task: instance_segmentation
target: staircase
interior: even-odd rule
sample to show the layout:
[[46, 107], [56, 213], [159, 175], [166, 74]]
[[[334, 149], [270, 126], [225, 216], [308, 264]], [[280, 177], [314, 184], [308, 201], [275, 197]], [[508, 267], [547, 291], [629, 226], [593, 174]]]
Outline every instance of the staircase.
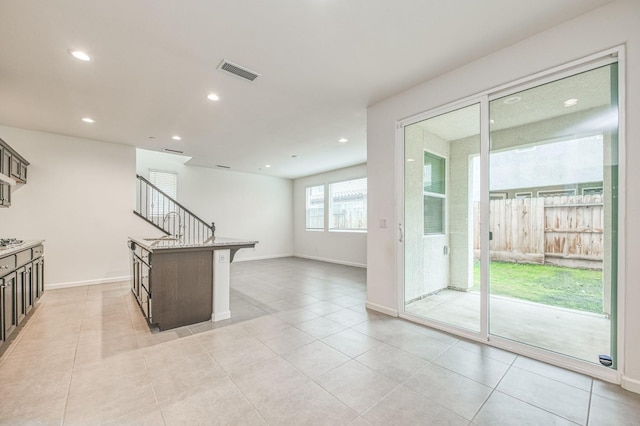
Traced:
[[135, 214], [166, 234], [174, 236], [185, 244], [195, 244], [206, 240], [214, 236], [215, 230], [215, 223], [208, 224], [150, 182], [140, 175], [136, 175], [137, 181], [137, 197]]

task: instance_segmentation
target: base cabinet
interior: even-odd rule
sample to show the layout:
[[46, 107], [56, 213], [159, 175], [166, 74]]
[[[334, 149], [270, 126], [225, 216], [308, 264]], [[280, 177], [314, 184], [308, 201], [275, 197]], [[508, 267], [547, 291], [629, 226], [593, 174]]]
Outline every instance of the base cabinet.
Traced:
[[44, 249], [41, 243], [37, 245], [19, 250], [15, 250], [10, 254], [0, 255], [0, 348], [9, 339], [21, 323], [29, 318], [28, 315], [44, 292]]
[[209, 249], [197, 249], [169, 251], [165, 250], [150, 251], [130, 240], [129, 244], [132, 255], [132, 291], [139, 305], [149, 324], [157, 326], [161, 330], [165, 330], [196, 323], [211, 320], [213, 291], [213, 251]]

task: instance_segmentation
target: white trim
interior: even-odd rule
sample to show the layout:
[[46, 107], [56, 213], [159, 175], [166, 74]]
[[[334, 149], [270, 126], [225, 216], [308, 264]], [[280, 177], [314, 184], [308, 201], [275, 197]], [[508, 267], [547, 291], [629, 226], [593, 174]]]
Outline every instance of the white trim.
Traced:
[[131, 281], [131, 276], [123, 276], [121, 277], [117, 277], [97, 279], [88, 280], [71, 282], [52, 284], [45, 284], [45, 290], [52, 290], [64, 288], [78, 287], [82, 286], [91, 285], [96, 285], [117, 282]]
[[629, 378], [631, 377], [625, 376], [623, 375], [621, 379], [621, 387], [629, 391], [640, 394], [640, 380]]
[[480, 279], [481, 283], [480, 302], [480, 339], [485, 342], [488, 341], [489, 329], [489, 277], [490, 255], [490, 241], [489, 237], [490, 227], [490, 178], [489, 174], [490, 144], [490, 112], [489, 99], [488, 95], [483, 95], [481, 99], [480, 109], [481, 141], [479, 165], [480, 169], [480, 249]]
[[293, 257], [295, 257], [312, 260], [325, 262], [330, 263], [343, 265], [357, 267], [366, 269], [368, 265], [364, 264], [358, 263], [326, 258], [299, 254], [294, 254]]
[[405, 144], [404, 137], [404, 129], [408, 124], [397, 121], [395, 139], [396, 174], [395, 178], [396, 200], [396, 217], [398, 225], [394, 234], [395, 238], [396, 248], [395, 252], [396, 256], [394, 265], [395, 271], [396, 282], [394, 283], [396, 287], [396, 300], [394, 304], [397, 308], [397, 312], [401, 315], [404, 311], [405, 307], [404, 268], [405, 261], [404, 252], [404, 241], [405, 237], [404, 220], [404, 195], [405, 157], [404, 148]]
[[[625, 301], [626, 277], [625, 273], [626, 269], [626, 198], [627, 194], [626, 189], [626, 52], [624, 46], [619, 46], [617, 50], [618, 60], [618, 102], [619, 106], [618, 113], [618, 228], [617, 232], [618, 238], [617, 291], [618, 295], [617, 302], [617, 358], [616, 369], [624, 375], [625, 371], [625, 324], [624, 320], [626, 310]], [[635, 388], [635, 391], [640, 393], [640, 388]]]
[[367, 301], [365, 303], [366, 308], [369, 309], [395, 317], [399, 316], [397, 310], [380, 305]]
[[235, 256], [232, 263], [244, 262], [249, 261], [254, 261], [265, 260], [282, 258], [291, 257], [295, 257], [295, 254], [291, 253], [286, 253], [288, 254], [280, 254], [264, 256], [244, 257], [240, 258], [236, 257]]
[[227, 312], [219, 313], [212, 313], [212, 321], [215, 322], [225, 320], [231, 318], [231, 312], [229, 311], [225, 311]]

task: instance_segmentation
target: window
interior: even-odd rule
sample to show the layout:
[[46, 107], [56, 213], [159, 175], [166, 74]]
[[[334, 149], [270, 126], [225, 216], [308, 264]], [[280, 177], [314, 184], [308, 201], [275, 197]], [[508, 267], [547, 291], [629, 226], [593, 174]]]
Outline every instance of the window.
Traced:
[[538, 191], [537, 193], [538, 197], [546, 197], [567, 196], [575, 196], [576, 194], [576, 190], [574, 189], [565, 189], [563, 190], [552, 190]]
[[306, 230], [324, 230], [324, 185], [319, 185], [321, 186], [306, 187]]
[[424, 156], [423, 182], [424, 198], [424, 235], [445, 234], [445, 159], [425, 151]]
[[365, 231], [367, 228], [367, 178], [358, 179], [329, 184], [330, 216], [330, 223], [329, 230]]
[[[174, 200], [177, 200], [177, 173], [172, 171], [151, 170], [149, 172], [149, 181], [155, 186]], [[169, 205], [169, 199], [161, 194], [154, 191], [149, 199], [151, 215], [161, 215], [170, 210]]]
[[173, 199], [177, 199], [177, 173], [171, 171], [149, 170], [149, 177], [150, 182]]

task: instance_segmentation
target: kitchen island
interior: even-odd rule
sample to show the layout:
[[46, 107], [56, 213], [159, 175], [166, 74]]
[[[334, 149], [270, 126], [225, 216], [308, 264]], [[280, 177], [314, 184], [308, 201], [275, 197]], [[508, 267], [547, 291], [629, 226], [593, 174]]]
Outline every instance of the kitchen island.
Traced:
[[237, 251], [243, 248], [252, 248], [259, 242], [228, 238], [212, 237], [202, 241], [184, 243], [178, 238], [168, 236], [156, 238], [139, 238], [129, 237], [128, 245], [131, 251], [132, 265], [132, 291], [149, 324], [164, 330], [206, 321], [219, 321], [232, 317], [229, 307], [230, 265]]

